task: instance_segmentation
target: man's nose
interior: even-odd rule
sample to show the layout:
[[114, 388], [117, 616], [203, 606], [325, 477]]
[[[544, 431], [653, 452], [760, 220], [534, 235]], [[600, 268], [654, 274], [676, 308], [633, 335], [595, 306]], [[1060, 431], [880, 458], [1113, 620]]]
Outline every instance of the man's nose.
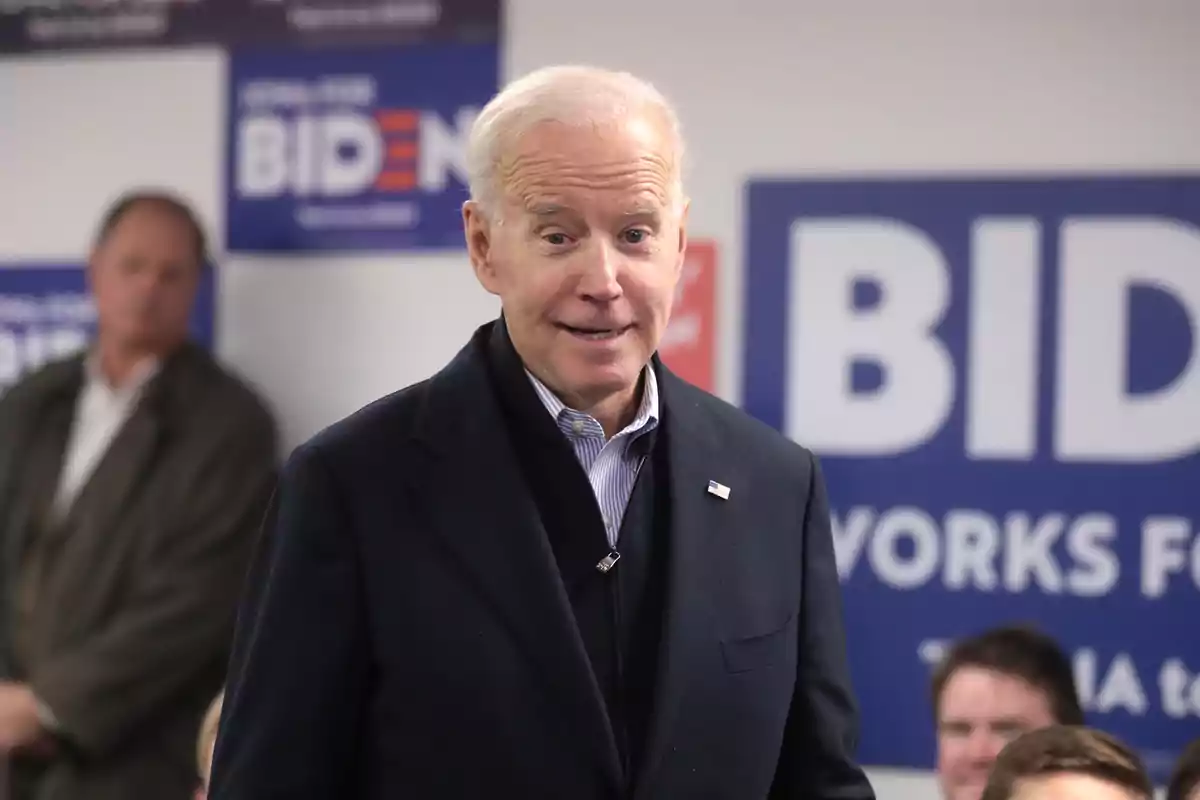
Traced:
[[164, 282], [162, 271], [151, 267], [147, 267], [139, 270], [130, 277], [129, 281], [129, 285], [135, 289], [138, 293], [144, 296], [154, 293]]
[[587, 254], [579, 287], [581, 294], [586, 298], [601, 302], [608, 302], [620, 297], [623, 291], [619, 279], [622, 255], [609, 243], [599, 240], [592, 251]]
[[994, 761], [1003, 745], [1003, 740], [995, 734], [983, 729], [977, 729], [972, 733], [968, 743], [968, 755], [973, 762], [990, 764]]

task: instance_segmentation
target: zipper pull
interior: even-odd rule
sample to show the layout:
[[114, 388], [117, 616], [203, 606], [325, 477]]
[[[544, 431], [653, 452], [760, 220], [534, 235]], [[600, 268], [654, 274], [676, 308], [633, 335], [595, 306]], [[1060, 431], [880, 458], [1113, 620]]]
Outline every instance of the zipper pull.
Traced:
[[620, 558], [620, 554], [614, 550], [607, 555], [597, 563], [596, 568], [602, 573], [608, 573], [615, 565]]

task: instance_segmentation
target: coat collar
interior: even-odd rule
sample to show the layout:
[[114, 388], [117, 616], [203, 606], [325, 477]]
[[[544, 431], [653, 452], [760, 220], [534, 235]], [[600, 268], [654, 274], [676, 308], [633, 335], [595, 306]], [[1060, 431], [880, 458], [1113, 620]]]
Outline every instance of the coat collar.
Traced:
[[[66, 521], [74, 517], [79, 506], [86, 505], [88, 528], [102, 536], [116, 521], [129, 495], [135, 491], [165, 440], [175, 433], [189, 406], [198, 396], [213, 365], [211, 358], [201, 347], [188, 342], [168, 356], [143, 387], [141, 399], [74, 503]], [[6, 528], [2, 551], [9, 570], [13, 568], [24, 545], [29, 515], [35, 512], [28, 497], [17, 497], [16, 474], [20, 464], [35, 444], [35, 435], [61, 435], [61, 440], [52, 442], [54, 460], [60, 462], [65, 454], [66, 434], [75, 413], [75, 407], [86, 380], [86, 354], [52, 363], [11, 390], [15, 395], [0, 426], [6, 439], [0, 458], [0, 525]], [[67, 526], [57, 526], [61, 534]]]

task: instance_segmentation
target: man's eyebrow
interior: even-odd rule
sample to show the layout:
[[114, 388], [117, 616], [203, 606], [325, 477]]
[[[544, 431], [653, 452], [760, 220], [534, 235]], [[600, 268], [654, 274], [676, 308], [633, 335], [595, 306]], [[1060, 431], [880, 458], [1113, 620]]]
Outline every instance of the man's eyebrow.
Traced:
[[993, 728], [1007, 729], [1014, 728], [1023, 728], [1028, 727], [1028, 723], [1019, 716], [1004, 716], [993, 719], [989, 722], [989, 726]]
[[655, 206], [651, 205], [645, 205], [643, 206], [637, 206], [625, 211], [622, 215], [627, 218], [632, 217], [656, 217], [661, 216], [661, 210]]
[[967, 720], [959, 718], [945, 718], [938, 721], [937, 728], [944, 730], [965, 730], [971, 728], [972, 724]]

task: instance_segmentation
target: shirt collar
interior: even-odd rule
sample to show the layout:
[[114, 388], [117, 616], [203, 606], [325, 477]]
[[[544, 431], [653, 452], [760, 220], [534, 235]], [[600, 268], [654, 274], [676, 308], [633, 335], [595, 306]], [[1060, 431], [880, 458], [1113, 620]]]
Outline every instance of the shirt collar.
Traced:
[[161, 364], [160, 360], [154, 357], [147, 357], [138, 362], [123, 385], [119, 387], [113, 386], [100, 367], [98, 354], [93, 351], [85, 358], [84, 365], [85, 379], [89, 386], [102, 389], [109, 394], [131, 397], [140, 393], [159, 371]]
[[[525, 372], [542, 404], [564, 433], [570, 436], [586, 436], [603, 435], [603, 429], [599, 422], [585, 413], [568, 407], [543, 383], [526, 368]], [[631, 439], [653, 430], [657, 426], [660, 415], [660, 403], [657, 379], [654, 369], [648, 363], [643, 370], [643, 391], [638, 411], [633, 420], [616, 436], [629, 435]]]

